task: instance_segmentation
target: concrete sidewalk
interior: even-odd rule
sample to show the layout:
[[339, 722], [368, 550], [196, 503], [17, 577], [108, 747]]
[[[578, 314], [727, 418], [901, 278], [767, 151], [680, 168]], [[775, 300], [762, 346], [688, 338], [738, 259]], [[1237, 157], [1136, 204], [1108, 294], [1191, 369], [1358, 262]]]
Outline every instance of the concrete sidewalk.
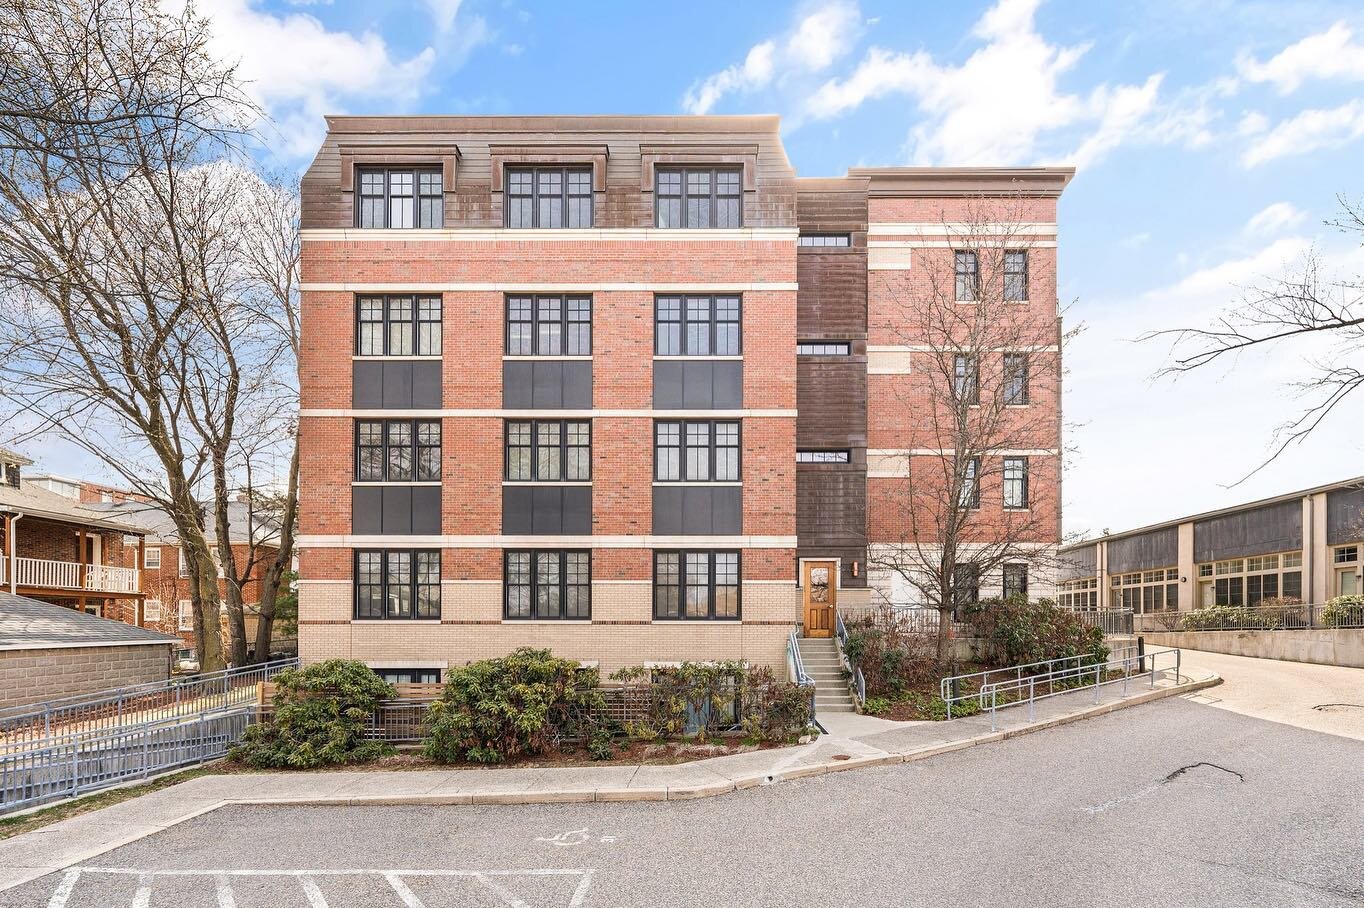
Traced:
[[1026, 705], [1000, 710], [994, 732], [989, 714], [946, 722], [893, 722], [849, 713], [826, 721], [830, 733], [807, 745], [743, 753], [672, 765], [393, 771], [337, 771], [204, 776], [0, 842], [0, 892], [84, 861], [222, 806], [238, 804], [330, 805], [414, 805], [519, 804], [607, 801], [659, 801], [703, 798], [759, 786], [862, 767], [909, 762], [1079, 720], [1156, 699], [1187, 694], [1221, 682], [1211, 671], [1158, 680], [1153, 690], [1135, 680], [1124, 697], [1121, 683], [1103, 686], [1096, 705], [1094, 689], [1081, 689], [1038, 702], [1032, 722]]

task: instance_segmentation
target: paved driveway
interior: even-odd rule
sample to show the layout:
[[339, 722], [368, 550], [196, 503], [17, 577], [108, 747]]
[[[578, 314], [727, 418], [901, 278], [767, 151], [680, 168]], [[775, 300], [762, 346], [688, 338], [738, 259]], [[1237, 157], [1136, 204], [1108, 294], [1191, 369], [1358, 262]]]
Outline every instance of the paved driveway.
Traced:
[[697, 801], [465, 807], [241, 807], [216, 811], [103, 855], [89, 864], [0, 895], [2, 906], [244, 908], [451, 908], [463, 906], [622, 908], [652, 906], [1070, 906], [1346, 906], [1364, 901], [1364, 744], [1175, 698], [917, 763], [819, 777]]
[[[1185, 666], [1215, 672], [1223, 678], [1222, 684], [1203, 692], [1197, 699], [1221, 709], [1308, 729], [1364, 740], [1364, 669], [1251, 658], [1183, 649], [1182, 656]], [[1364, 767], [1362, 767], [1360, 784], [1364, 784]]]

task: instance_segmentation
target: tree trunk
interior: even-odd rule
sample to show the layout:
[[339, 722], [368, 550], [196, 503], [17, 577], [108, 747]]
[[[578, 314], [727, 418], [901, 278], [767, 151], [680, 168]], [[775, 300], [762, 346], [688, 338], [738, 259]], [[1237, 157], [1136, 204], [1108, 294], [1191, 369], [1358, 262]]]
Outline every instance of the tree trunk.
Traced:
[[940, 665], [947, 665], [950, 661], [952, 641], [951, 635], [952, 611], [951, 607], [939, 607], [939, 623], [937, 631], [937, 657]]
[[279, 543], [275, 557], [268, 566], [260, 588], [259, 614], [255, 645], [256, 661], [266, 661], [269, 657], [277, 598], [282, 577], [292, 563], [297, 511], [297, 500], [300, 457], [298, 441], [296, 435], [291, 461], [280, 531]]

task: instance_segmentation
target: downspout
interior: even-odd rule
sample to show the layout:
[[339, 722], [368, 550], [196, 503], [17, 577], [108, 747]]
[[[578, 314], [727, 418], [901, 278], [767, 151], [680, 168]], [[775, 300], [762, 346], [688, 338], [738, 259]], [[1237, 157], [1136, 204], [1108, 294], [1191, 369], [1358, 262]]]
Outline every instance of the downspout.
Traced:
[[9, 547], [9, 569], [10, 591], [12, 595], [17, 595], [16, 533], [15, 528], [18, 521], [24, 516], [22, 512], [16, 512], [11, 515], [9, 523], [8, 543]]

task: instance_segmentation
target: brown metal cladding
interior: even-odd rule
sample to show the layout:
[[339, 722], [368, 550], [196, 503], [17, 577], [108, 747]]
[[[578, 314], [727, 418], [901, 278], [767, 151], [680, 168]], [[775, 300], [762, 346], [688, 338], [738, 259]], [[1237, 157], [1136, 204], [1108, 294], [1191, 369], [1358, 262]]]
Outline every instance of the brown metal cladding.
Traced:
[[[849, 464], [798, 464], [796, 476], [798, 553], [799, 558], [838, 557], [844, 561], [840, 585], [856, 589], [866, 586], [867, 290], [867, 181], [863, 179], [797, 179], [797, 216], [801, 233], [850, 234], [849, 247], [799, 247], [797, 261], [799, 287], [797, 323], [799, 339], [849, 342], [851, 356], [799, 356], [797, 363], [797, 449], [850, 451]], [[852, 574], [853, 562], [859, 565], [856, 577]]]

